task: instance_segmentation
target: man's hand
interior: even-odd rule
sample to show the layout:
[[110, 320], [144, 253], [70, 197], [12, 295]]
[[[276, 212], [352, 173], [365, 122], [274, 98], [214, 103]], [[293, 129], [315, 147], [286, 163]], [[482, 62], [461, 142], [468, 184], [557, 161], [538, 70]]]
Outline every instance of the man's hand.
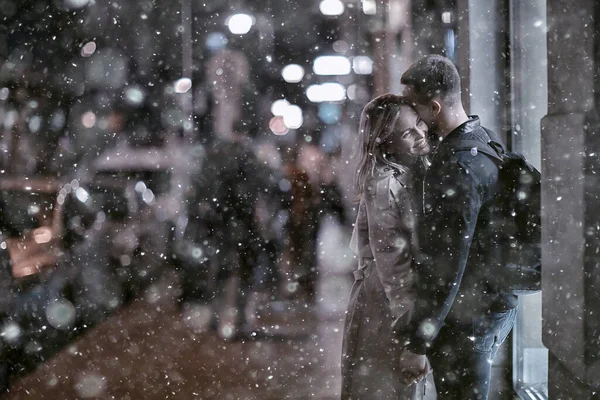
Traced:
[[426, 377], [430, 369], [428, 361], [425, 355], [421, 355], [413, 353], [408, 350], [404, 350], [400, 357], [400, 369], [404, 383], [408, 386], [419, 382]]

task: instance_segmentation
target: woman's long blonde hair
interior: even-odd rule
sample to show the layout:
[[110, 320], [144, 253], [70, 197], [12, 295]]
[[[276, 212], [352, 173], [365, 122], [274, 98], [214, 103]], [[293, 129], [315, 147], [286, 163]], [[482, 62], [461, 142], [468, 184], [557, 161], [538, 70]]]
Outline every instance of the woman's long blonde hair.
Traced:
[[387, 141], [392, 134], [395, 126], [400, 116], [402, 106], [410, 106], [408, 100], [404, 97], [392, 94], [384, 94], [370, 101], [364, 108], [362, 112], [359, 126], [357, 156], [358, 160], [358, 164], [354, 181], [356, 191], [360, 197], [364, 191], [368, 177], [373, 175], [376, 166], [381, 165], [387, 165], [401, 172], [407, 172], [406, 167], [391, 160], [385, 155], [385, 145]]

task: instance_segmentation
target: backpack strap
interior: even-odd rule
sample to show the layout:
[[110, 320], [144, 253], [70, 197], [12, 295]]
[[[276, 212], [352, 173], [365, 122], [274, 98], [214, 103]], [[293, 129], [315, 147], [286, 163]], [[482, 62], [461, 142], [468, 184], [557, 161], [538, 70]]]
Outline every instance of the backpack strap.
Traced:
[[503, 158], [507, 153], [507, 151], [504, 145], [498, 140], [498, 136], [492, 131], [491, 131], [484, 127], [482, 127], [488, 138], [488, 142], [487, 144], [499, 155]]

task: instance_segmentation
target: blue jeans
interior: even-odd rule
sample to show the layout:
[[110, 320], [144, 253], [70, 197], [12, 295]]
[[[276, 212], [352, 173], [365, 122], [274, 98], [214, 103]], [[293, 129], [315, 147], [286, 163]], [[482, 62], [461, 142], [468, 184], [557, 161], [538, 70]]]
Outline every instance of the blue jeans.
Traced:
[[442, 328], [432, 347], [428, 352], [428, 357], [432, 368], [438, 395], [438, 399], [461, 400], [487, 400], [490, 387], [491, 368], [493, 360], [500, 346], [505, 340], [513, 327], [517, 311], [516, 308], [505, 312], [474, 315], [471, 324], [462, 324], [447, 322]]

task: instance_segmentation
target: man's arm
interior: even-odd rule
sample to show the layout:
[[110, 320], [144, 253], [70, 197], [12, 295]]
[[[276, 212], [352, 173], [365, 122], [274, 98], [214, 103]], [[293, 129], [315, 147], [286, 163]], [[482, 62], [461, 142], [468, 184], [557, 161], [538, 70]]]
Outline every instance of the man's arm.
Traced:
[[409, 340], [408, 349], [414, 353], [425, 354], [427, 348], [437, 335], [454, 302], [459, 289], [466, 265], [473, 236], [482, 202], [479, 180], [467, 164], [459, 160], [446, 165], [447, 171], [443, 177], [430, 182], [428, 187], [431, 204], [430, 212], [426, 212], [421, 224], [421, 246], [427, 257], [419, 268], [418, 300], [409, 331]]

